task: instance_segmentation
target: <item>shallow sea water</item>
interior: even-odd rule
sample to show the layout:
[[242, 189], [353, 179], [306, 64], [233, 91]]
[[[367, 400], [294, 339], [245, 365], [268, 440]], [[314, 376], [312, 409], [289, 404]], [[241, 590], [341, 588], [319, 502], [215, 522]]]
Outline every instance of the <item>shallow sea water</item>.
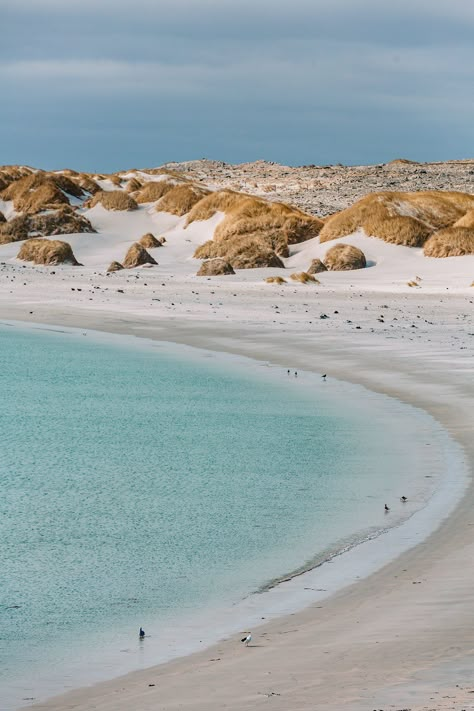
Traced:
[[[234, 604], [292, 572], [320, 562], [336, 551], [388, 525], [382, 506], [387, 500], [394, 508], [390, 524], [422, 506], [431, 493], [443, 466], [433, 436], [433, 421], [418, 410], [363, 390], [300, 373], [297, 379], [280, 368], [199, 351], [60, 329], [22, 329], [2, 324], [0, 328], [0, 710], [5, 711], [55, 693], [161, 660], [145, 655], [136, 638], [141, 624], [156, 641], [163, 634], [162, 653], [166, 659], [182, 651], [181, 627], [186, 619], [187, 636], [199, 635], [192, 622], [199, 614]], [[409, 508], [399, 505], [399, 496], [409, 492]]]

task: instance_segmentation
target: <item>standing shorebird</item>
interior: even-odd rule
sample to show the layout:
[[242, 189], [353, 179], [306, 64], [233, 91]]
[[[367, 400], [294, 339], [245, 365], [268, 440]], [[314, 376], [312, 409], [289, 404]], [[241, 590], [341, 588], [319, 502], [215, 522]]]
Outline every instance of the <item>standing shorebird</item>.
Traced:
[[407, 497], [403, 496], [401, 498], [400, 496], [400, 500], [403, 504], [404, 503], [407, 501]]
[[247, 648], [252, 639], [252, 635], [250, 631], [246, 636], [241, 639], [241, 642], [246, 644], [245, 645]]
[[384, 507], [385, 511], [385, 512], [389, 512], [390, 510], [390, 509], [387, 505], [386, 503]]
[[327, 374], [323, 374], [321, 377], [324, 381], [326, 380], [327, 376]]

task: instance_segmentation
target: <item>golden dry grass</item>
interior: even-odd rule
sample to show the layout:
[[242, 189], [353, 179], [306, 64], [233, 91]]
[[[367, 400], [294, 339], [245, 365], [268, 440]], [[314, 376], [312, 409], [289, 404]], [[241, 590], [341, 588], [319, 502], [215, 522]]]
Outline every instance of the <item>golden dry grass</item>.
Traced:
[[217, 243], [212, 240], [208, 240], [203, 244], [198, 247], [194, 252], [193, 257], [197, 259], [211, 259], [217, 257], [219, 251]]
[[26, 215], [20, 215], [15, 217], [9, 221], [0, 224], [0, 244], [6, 244], [24, 240], [28, 238], [30, 227], [30, 223], [29, 216], [25, 214]]
[[212, 259], [217, 257], [221, 257], [231, 264], [234, 269], [239, 269], [269, 267], [276, 267], [280, 268], [284, 267], [283, 263], [279, 257], [268, 243], [263, 239], [258, 236], [245, 236], [238, 240], [225, 240], [218, 242], [214, 240], [210, 240], [196, 249], [194, 257], [198, 259]]
[[134, 192], [138, 190], [142, 187], [142, 183], [135, 177], [129, 180], [126, 184], [125, 188], [127, 192]]
[[55, 211], [39, 214], [29, 217], [29, 232], [38, 232], [45, 236], [79, 233], [96, 233], [89, 220], [83, 216], [77, 213], [70, 206], [65, 206]]
[[432, 232], [432, 228], [426, 224], [412, 217], [406, 216], [396, 216], [383, 219], [369, 217], [364, 224], [364, 230], [368, 236], [377, 237], [389, 243], [412, 247], [421, 247]]
[[156, 261], [146, 250], [142, 245], [136, 242], [129, 249], [123, 261], [123, 268], [132, 268], [146, 264], [157, 265]]
[[119, 190], [115, 190], [111, 191], [105, 191], [97, 192], [88, 203], [90, 207], [93, 207], [100, 203], [106, 210], [123, 211], [129, 211], [136, 210], [138, 206], [135, 200], [130, 195], [123, 191]]
[[323, 262], [320, 259], [316, 258], [317, 259], [313, 259], [310, 266], [307, 270], [308, 275], [309, 274], [315, 274], [327, 271], [327, 269]]
[[360, 269], [366, 267], [366, 261], [364, 253], [355, 246], [340, 243], [333, 246], [327, 251], [323, 261], [327, 269], [331, 271], [342, 271]]
[[148, 233], [143, 235], [138, 242], [146, 249], [150, 249], [160, 247], [162, 246], [162, 242], [155, 237], [152, 233]]
[[124, 269], [123, 265], [120, 262], [116, 261], [112, 261], [107, 270], [107, 272], [114, 272], [119, 271]]
[[359, 229], [363, 229], [368, 235], [379, 237], [385, 241], [408, 246], [422, 246], [428, 237], [435, 231], [451, 225], [466, 213], [470, 208], [474, 209], [474, 195], [452, 191], [424, 191], [409, 193], [393, 192], [373, 193], [366, 196], [347, 209], [328, 218], [321, 230], [319, 241], [323, 242], [349, 235]]
[[285, 257], [289, 255], [288, 246], [314, 237], [318, 235], [322, 225], [320, 220], [286, 204], [268, 202], [262, 199], [241, 194], [239, 199], [232, 198], [235, 202], [226, 213], [225, 217], [216, 228], [214, 234], [214, 240], [218, 241], [239, 238], [243, 236], [257, 235], [268, 242], [279, 255]]
[[318, 284], [320, 283], [313, 275], [303, 271], [304, 272], [299, 272], [290, 274], [290, 280], [297, 281], [304, 284], [310, 282]]
[[155, 202], [163, 197], [164, 195], [175, 187], [175, 183], [164, 180], [154, 182], [147, 182], [137, 193], [134, 197], [139, 204]]
[[49, 265], [57, 265], [67, 263], [77, 266], [79, 265], [74, 255], [71, 247], [69, 243], [57, 240], [40, 239], [35, 238], [27, 240], [23, 243], [18, 253], [17, 258], [21, 260], [34, 262], [34, 264]]
[[157, 211], [170, 213], [178, 216], [182, 216], [190, 212], [194, 205], [206, 195], [209, 194], [209, 191], [197, 186], [190, 184], [174, 185], [161, 199], [154, 209]]
[[93, 195], [101, 190], [100, 186], [87, 174], [81, 172], [74, 180], [83, 190]]
[[474, 209], [470, 210], [464, 215], [454, 223], [453, 227], [459, 227], [474, 228]]
[[394, 159], [388, 163], [386, 164], [389, 165], [418, 165], [418, 163], [419, 162], [408, 159], [402, 158], [396, 158], [398, 159]]
[[8, 201], [13, 201], [14, 208], [18, 212], [26, 212], [32, 214], [48, 209], [56, 208], [65, 204], [70, 203], [61, 186], [65, 186], [72, 187], [68, 184], [74, 185], [73, 190], [81, 190], [69, 180], [66, 176], [58, 176], [52, 175], [42, 172], [38, 172], [11, 182], [8, 186], [1, 194], [2, 199]]
[[425, 256], [440, 258], [462, 256], [474, 254], [474, 229], [467, 227], [452, 227], [434, 233], [425, 243], [423, 252]]
[[204, 221], [209, 219], [214, 216], [217, 212], [228, 212], [234, 208], [245, 198], [250, 197], [230, 190], [221, 190], [210, 193], [195, 204], [189, 213], [186, 222], [185, 227], [196, 221]]
[[9, 221], [0, 224], [0, 244], [4, 244], [27, 239], [29, 235], [53, 236], [57, 235], [77, 233], [94, 233], [95, 231], [90, 222], [84, 216], [80, 215], [68, 206], [63, 206], [60, 210], [32, 215], [24, 214], [15, 217]]
[[221, 258], [213, 258], [203, 262], [200, 268], [197, 273], [197, 276], [211, 276], [224, 275], [235, 274], [233, 267], [228, 262]]
[[280, 276], [271, 276], [264, 279], [265, 282], [271, 284], [275, 284], [280, 285], [288, 282], [282, 277]]

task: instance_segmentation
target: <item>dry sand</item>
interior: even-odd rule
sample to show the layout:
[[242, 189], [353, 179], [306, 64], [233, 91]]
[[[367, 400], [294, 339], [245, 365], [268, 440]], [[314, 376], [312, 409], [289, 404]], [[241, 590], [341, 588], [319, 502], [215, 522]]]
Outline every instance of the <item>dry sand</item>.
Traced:
[[[430, 538], [374, 574], [313, 607], [253, 630], [255, 642], [246, 650], [234, 638], [196, 655], [62, 696], [32, 708], [59, 711], [65, 709], [113, 711], [190, 708], [200, 710], [256, 708], [270, 706], [275, 709], [474, 709], [470, 699], [474, 645], [471, 621], [474, 616], [474, 584], [473, 497], [472, 486], [457, 509]], [[139, 308], [139, 295], [110, 294], [108, 304], [91, 304], [85, 294], [75, 306], [71, 297], [55, 297], [45, 288], [34, 294], [15, 288], [16, 302], [1, 300], [0, 317], [91, 328], [167, 340], [247, 355], [356, 382], [423, 407], [434, 415], [464, 447], [471, 470], [474, 459], [473, 422], [472, 298], [468, 295], [372, 294], [325, 292], [311, 295], [301, 287], [289, 298], [279, 292], [261, 292], [258, 302], [249, 286], [237, 304], [230, 284], [200, 283], [198, 299], [195, 285], [165, 286], [156, 310]], [[176, 299], [171, 313], [162, 296]], [[321, 312], [331, 317], [319, 319]]]

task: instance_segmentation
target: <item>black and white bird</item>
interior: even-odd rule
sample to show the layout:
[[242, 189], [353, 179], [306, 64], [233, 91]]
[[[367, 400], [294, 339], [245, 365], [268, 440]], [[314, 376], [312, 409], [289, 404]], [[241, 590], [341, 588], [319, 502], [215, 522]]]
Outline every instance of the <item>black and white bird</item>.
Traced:
[[323, 380], [326, 380], [327, 374], [324, 374], [321, 376]]
[[241, 642], [246, 644], [244, 645], [247, 646], [248, 646], [252, 639], [252, 634], [249, 632], [246, 636], [241, 639]]
[[404, 503], [408, 500], [406, 496], [402, 496], [401, 498], [400, 496], [400, 500], [403, 504]]
[[384, 507], [385, 511], [385, 512], [389, 512], [390, 510], [390, 509], [387, 505], [386, 503]]

